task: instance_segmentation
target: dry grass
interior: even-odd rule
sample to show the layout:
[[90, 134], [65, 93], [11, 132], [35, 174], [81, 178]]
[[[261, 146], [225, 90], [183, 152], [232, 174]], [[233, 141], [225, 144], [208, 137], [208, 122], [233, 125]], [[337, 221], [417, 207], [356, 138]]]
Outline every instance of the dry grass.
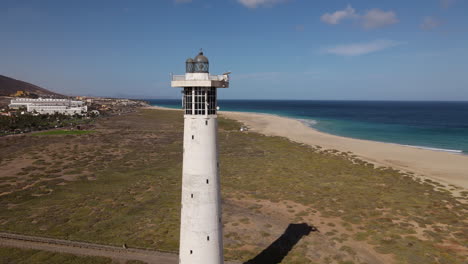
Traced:
[[[255, 256], [281, 235], [288, 224], [304, 222], [317, 227], [320, 232], [314, 232], [300, 241], [281, 263], [371, 263], [380, 261], [402, 263], [463, 263], [467, 252], [467, 206], [442, 189], [434, 182], [424, 182], [390, 168], [376, 169], [371, 164], [358, 160], [349, 153], [326, 151], [291, 142], [287, 139], [237, 131], [240, 123], [220, 118], [220, 159], [224, 205], [223, 212], [226, 256], [231, 259], [247, 260]], [[7, 169], [8, 173], [0, 173], [0, 230], [117, 245], [125, 243], [131, 247], [140, 247], [177, 252], [179, 229], [183, 118], [178, 111], [143, 110], [137, 113], [101, 120], [96, 127], [97, 133], [81, 135], [58, 135], [35, 137], [31, 135], [0, 138], [0, 166]]]

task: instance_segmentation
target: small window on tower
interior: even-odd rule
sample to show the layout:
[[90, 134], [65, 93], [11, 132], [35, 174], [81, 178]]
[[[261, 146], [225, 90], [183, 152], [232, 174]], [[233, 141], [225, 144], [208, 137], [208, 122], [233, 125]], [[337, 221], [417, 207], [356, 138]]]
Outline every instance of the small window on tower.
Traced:
[[210, 239], [209, 235], [208, 237], [207, 235], [207, 241], [211, 240]]
[[193, 254], [193, 252], [194, 251], [190, 250], [190, 254]]
[[191, 198], [193, 198], [193, 194], [191, 194]]
[[208, 121], [205, 121], [205, 125], [208, 125]]
[[194, 135], [192, 135], [192, 141], [194, 139]]
[[207, 178], [206, 180], [206, 184], [209, 184], [209, 180]]

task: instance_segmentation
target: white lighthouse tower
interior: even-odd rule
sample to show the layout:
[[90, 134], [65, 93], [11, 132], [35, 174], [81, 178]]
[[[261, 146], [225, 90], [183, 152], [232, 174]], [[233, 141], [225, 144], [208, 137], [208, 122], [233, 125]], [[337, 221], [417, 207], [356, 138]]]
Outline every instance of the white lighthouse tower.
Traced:
[[171, 87], [183, 87], [183, 98], [184, 120], [182, 195], [181, 223], [179, 257], [179, 264], [220, 264], [224, 262], [223, 253], [220, 186], [217, 135], [217, 88], [228, 88], [229, 84], [228, 74], [220, 75], [209, 75], [209, 60], [201, 52], [193, 59], [189, 58], [186, 62], [186, 75], [172, 75]]

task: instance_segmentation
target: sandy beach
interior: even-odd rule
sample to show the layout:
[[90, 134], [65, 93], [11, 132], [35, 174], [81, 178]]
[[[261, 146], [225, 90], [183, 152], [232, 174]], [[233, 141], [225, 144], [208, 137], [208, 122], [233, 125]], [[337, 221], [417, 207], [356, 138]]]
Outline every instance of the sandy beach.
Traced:
[[[298, 120], [275, 115], [259, 113], [237, 112], [220, 111], [219, 115], [236, 120], [246, 125], [250, 130], [267, 135], [285, 137], [293, 141], [314, 146], [320, 146], [326, 149], [335, 149], [344, 152], [351, 152], [364, 160], [379, 166], [386, 166], [408, 172], [412, 172], [419, 176], [431, 179], [446, 185], [454, 185], [468, 190], [468, 155], [459, 154], [433, 150], [423, 149], [396, 144], [356, 139], [338, 136], [321, 132], [309, 127]], [[172, 110], [178, 110], [178, 109], [153, 106], [150, 108]]]
[[409, 172], [432, 179], [445, 184], [449, 184], [464, 188], [468, 188], [468, 156], [459, 154], [417, 148], [395, 144], [356, 139], [337, 136], [321, 132], [307, 126], [298, 120], [267, 114], [236, 112], [220, 112], [220, 115], [237, 120], [245, 124], [253, 131], [273, 136], [280, 136], [288, 138], [293, 141], [311, 145], [317, 145], [329, 149], [334, 149], [345, 152], [350, 151], [362, 159], [377, 165], [393, 167], [393, 168]]

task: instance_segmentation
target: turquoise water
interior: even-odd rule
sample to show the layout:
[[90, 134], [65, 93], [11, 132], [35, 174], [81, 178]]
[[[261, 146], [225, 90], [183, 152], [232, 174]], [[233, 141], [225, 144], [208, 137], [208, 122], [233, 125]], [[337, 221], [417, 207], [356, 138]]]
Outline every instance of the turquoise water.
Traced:
[[[233, 111], [266, 113], [295, 118], [316, 129], [327, 133], [354, 138], [386, 142], [457, 153], [468, 153], [468, 102], [415, 102], [375, 101], [303, 101], [275, 100], [220, 100], [218, 104], [222, 110]], [[179, 100], [148, 100], [151, 104], [156, 105], [175, 108], [180, 108], [181, 104]]]

